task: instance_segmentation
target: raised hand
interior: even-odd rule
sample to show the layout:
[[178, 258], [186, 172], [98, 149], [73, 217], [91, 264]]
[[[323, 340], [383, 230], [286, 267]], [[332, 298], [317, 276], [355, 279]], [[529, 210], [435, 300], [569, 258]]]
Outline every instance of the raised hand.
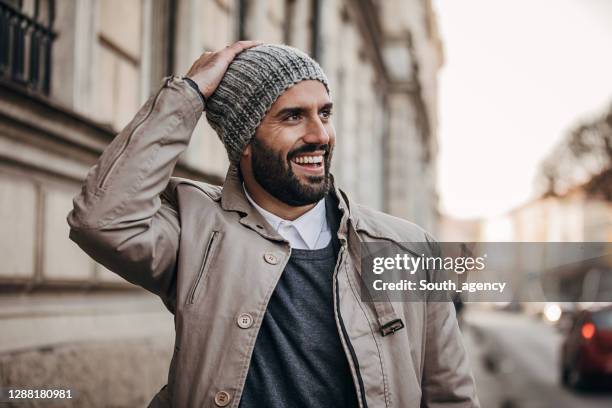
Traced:
[[208, 98], [215, 90], [221, 81], [231, 61], [241, 52], [247, 49], [263, 43], [260, 41], [238, 41], [231, 45], [227, 46], [223, 49], [215, 52], [205, 52], [193, 63], [186, 76], [194, 81], [198, 86], [201, 92]]

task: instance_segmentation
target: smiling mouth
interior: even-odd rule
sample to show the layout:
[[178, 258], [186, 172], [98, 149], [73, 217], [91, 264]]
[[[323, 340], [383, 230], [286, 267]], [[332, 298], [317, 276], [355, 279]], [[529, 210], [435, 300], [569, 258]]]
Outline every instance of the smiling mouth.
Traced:
[[324, 160], [324, 154], [304, 154], [306, 155], [301, 155], [294, 157], [290, 161], [298, 166], [311, 171], [314, 170], [319, 170], [323, 168]]

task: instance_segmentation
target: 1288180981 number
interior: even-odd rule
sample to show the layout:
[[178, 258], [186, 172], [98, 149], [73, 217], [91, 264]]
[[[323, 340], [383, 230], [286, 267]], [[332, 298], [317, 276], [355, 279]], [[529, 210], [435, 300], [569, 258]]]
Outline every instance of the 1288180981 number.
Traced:
[[69, 389], [20, 389], [6, 388], [0, 395], [4, 398], [0, 398], [0, 402], [9, 400], [28, 399], [73, 399], [73, 392]]

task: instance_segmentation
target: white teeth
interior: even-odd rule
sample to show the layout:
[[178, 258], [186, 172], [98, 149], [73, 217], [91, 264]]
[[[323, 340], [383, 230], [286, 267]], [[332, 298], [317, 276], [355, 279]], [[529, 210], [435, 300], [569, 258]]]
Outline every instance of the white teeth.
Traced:
[[302, 156], [294, 158], [294, 162], [298, 163], [299, 164], [303, 164], [322, 163], [323, 161], [323, 156]]

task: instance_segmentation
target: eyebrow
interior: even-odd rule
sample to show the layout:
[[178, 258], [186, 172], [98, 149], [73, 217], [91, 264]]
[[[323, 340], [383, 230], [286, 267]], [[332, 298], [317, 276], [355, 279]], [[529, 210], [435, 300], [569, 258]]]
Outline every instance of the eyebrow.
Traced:
[[[289, 114], [293, 115], [296, 114], [300, 114], [307, 110], [308, 109], [306, 109], [302, 107], [287, 107], [282, 109], [274, 115], [275, 118], [279, 118]], [[334, 107], [332, 102], [328, 102], [323, 105], [323, 106], [318, 109], [320, 110], [330, 110]]]

